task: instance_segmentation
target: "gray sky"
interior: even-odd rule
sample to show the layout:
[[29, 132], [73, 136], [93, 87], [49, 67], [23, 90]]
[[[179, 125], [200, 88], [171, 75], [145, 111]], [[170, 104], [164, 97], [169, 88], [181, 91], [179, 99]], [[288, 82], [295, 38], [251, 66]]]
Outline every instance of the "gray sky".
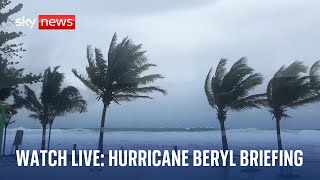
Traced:
[[[155, 94], [155, 100], [139, 100], [135, 102], [125, 103], [121, 106], [113, 104], [107, 113], [106, 127], [218, 127], [215, 112], [209, 107], [203, 89], [204, 80], [211, 66], [216, 66], [220, 58], [229, 58], [229, 65], [244, 55], [249, 59], [249, 64], [264, 75], [267, 81], [281, 65], [287, 65], [296, 60], [303, 60], [307, 66], [320, 59], [319, 49], [320, 45], [319, 21], [320, 13], [320, 0], [259, 0], [159, 0], [91, 0], [43, 0], [39, 1], [19, 0], [24, 6], [23, 10], [14, 17], [36, 18], [40, 14], [76, 14], [77, 26], [76, 31], [40, 31], [36, 28], [32, 29], [22, 28], [26, 36], [19, 39], [24, 43], [27, 50], [21, 63], [28, 71], [41, 72], [47, 67], [61, 65], [61, 69], [66, 75], [66, 84], [70, 84], [79, 88], [89, 105], [88, 112], [80, 115], [76, 114], [56, 119], [54, 127], [99, 127], [102, 108], [102, 102], [96, 102], [95, 95], [83, 86], [80, 81], [73, 76], [70, 69], [75, 68], [84, 73], [87, 62], [85, 56], [87, 43], [102, 49], [106, 54], [113, 33], [117, 32], [120, 38], [128, 36], [136, 43], [142, 43], [150, 62], [159, 65], [150, 72], [161, 72], [166, 78], [157, 83], [169, 91], [167, 96]], [[227, 127], [232, 128], [274, 128], [271, 114], [265, 109], [228, 114]], [[282, 123], [283, 128], [293, 128], [320, 129], [320, 121], [319, 104], [289, 111], [293, 118], [285, 119]], [[16, 121], [15, 126], [34, 127], [40, 127], [39, 123], [26, 117], [28, 113], [24, 110], [15, 117]], [[265, 82], [261, 87], [257, 88], [255, 92], [265, 92]]]

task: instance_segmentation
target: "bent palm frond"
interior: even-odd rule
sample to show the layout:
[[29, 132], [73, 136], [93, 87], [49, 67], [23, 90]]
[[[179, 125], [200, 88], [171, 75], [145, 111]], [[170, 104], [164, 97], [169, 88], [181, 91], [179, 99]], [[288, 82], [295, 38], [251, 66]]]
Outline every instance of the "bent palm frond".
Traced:
[[316, 61], [318, 62], [315, 62], [312, 66], [310, 70], [309, 77], [310, 75], [310, 81], [313, 88], [320, 94], [320, 61]]

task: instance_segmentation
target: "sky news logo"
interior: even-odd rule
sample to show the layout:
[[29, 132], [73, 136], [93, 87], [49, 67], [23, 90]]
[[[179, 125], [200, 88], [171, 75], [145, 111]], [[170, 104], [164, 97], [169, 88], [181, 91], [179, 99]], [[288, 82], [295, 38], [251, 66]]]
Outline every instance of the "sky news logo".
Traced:
[[[39, 15], [38, 18], [38, 29], [41, 30], [75, 30], [76, 26], [76, 16], [74, 15]], [[31, 29], [33, 29], [36, 25], [37, 19], [26, 18], [24, 15], [22, 18], [17, 18], [15, 21], [16, 26], [19, 27], [28, 27]]]

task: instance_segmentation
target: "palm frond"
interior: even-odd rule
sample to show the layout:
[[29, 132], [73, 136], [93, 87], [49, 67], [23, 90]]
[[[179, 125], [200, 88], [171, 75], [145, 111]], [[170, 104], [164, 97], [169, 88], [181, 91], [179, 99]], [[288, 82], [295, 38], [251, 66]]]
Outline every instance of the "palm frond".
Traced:
[[89, 66], [86, 67], [86, 70], [91, 83], [102, 88], [105, 87], [106, 83], [106, 82], [102, 80], [105, 79], [100, 76], [105, 77], [107, 73], [106, 71], [108, 69], [104, 63], [106, 63], [100, 50], [99, 49], [95, 49], [94, 53], [90, 44], [87, 48], [87, 58]]
[[245, 79], [240, 80], [240, 82], [233, 90], [233, 94], [236, 96], [243, 97], [248, 95], [250, 91], [254, 89], [257, 86], [261, 84], [262, 84], [263, 80], [263, 76], [259, 73], [253, 73], [244, 78]]
[[58, 94], [61, 90], [61, 87], [65, 77], [63, 73], [58, 72], [58, 70], [60, 66], [55, 66], [52, 71], [50, 67], [45, 70], [43, 78], [42, 86], [42, 90], [40, 95], [40, 99], [42, 104], [45, 105], [44, 108], [51, 108], [48, 106], [52, 106], [54, 105], [49, 103], [52, 102], [56, 99], [56, 98]]
[[83, 76], [79, 74], [78, 73], [74, 68], [72, 71], [75, 76], [87, 87], [98, 95], [101, 96], [103, 94], [103, 90], [101, 90], [96, 86], [90, 82], [90, 79], [88, 79]]
[[153, 99], [152, 97], [148, 96], [139, 95], [127, 94], [118, 94], [120, 95], [115, 95], [113, 100], [118, 103], [120, 103], [122, 101], [128, 101], [126, 102], [134, 101], [134, 100], [143, 98], [144, 99]]
[[56, 100], [55, 105], [56, 105], [55, 109], [56, 113], [58, 116], [65, 115], [66, 113], [70, 113], [79, 112], [81, 113], [86, 111], [87, 102], [84, 100], [83, 99], [78, 90], [78, 89], [72, 86], [68, 86], [68, 87], [63, 88], [61, 92], [59, 94]]
[[227, 72], [222, 81], [221, 87], [221, 91], [224, 92], [229, 92], [236, 88], [241, 82], [245, 78], [253, 73], [254, 69], [248, 66], [247, 63], [247, 59], [244, 57], [235, 62], [229, 71], [230, 72]]
[[131, 77], [134, 76], [132, 77], [139, 76], [144, 72], [146, 71], [151, 67], [155, 67], [158, 65], [152, 64], [144, 64], [134, 69], [133, 70], [126, 73], [126, 77], [127, 76]]
[[95, 49], [95, 58], [96, 66], [99, 71], [99, 74], [102, 76], [106, 76], [107, 70], [107, 66], [106, 61], [105, 61], [102, 53], [100, 49], [96, 48]]
[[37, 114], [41, 114], [43, 111], [43, 107], [41, 103], [38, 99], [34, 91], [27, 86], [26, 85], [24, 86], [25, 92], [25, 97], [18, 100], [25, 105], [23, 106], [28, 110], [33, 112]]
[[274, 103], [274, 101], [275, 96], [273, 96], [273, 86], [271, 86], [275, 83], [273, 83], [274, 79], [273, 77], [268, 83], [266, 92], [268, 105], [271, 109], [272, 109], [276, 108], [273, 106], [277, 105]]
[[111, 41], [109, 48], [108, 55], [108, 65], [109, 67], [112, 62], [114, 56], [116, 45], [117, 47], [117, 35], [115, 32], [114, 34]]
[[253, 95], [246, 97], [242, 98], [234, 102], [230, 107], [231, 110], [239, 111], [246, 110], [254, 108], [261, 109], [259, 108], [267, 106], [267, 99], [265, 98], [266, 94], [255, 94], [257, 95]]
[[218, 81], [222, 81], [222, 80], [225, 75], [226, 71], [226, 67], [227, 59], [224, 59], [224, 58], [220, 60], [216, 69], [215, 73], [215, 77], [216, 77]]
[[226, 71], [226, 66], [225, 68], [227, 61], [227, 59], [221, 59], [219, 62], [215, 72], [215, 76], [212, 77], [211, 82], [211, 86], [212, 86], [211, 88], [214, 93], [215, 94], [219, 93], [221, 88], [221, 84], [225, 75]]
[[160, 74], [150, 74], [152, 75], [147, 75], [142, 77], [138, 77], [132, 78], [133, 79], [129, 82], [126, 83], [131, 83], [135, 84], [144, 85], [152, 83], [159, 79], [165, 78]]
[[310, 75], [310, 81], [312, 86], [314, 90], [318, 92], [320, 95], [320, 61], [316, 61], [318, 62], [315, 62], [312, 66], [310, 70], [309, 77]]
[[215, 106], [215, 102], [214, 95], [212, 91], [211, 80], [211, 75], [212, 69], [211, 67], [208, 73], [205, 81], [205, 85], [204, 87], [207, 98], [210, 106], [213, 107]]
[[146, 86], [144, 87], [131, 88], [123, 89], [119, 92], [122, 93], [128, 93], [141, 94], [139, 93], [147, 94], [155, 92], [159, 92], [165, 95], [167, 94], [167, 91], [157, 86]]
[[95, 66], [94, 56], [92, 50], [92, 46], [91, 45], [87, 45], [87, 57], [88, 63], [90, 67]]
[[283, 67], [276, 73], [275, 77], [278, 78], [278, 77], [285, 78], [297, 78], [302, 74], [307, 72], [308, 67], [303, 64], [304, 63], [300, 61], [296, 61], [287, 67]]

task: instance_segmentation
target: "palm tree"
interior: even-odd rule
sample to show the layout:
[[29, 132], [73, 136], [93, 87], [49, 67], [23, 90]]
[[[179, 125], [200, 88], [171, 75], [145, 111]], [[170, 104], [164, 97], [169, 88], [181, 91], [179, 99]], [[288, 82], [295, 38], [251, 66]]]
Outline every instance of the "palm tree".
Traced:
[[290, 108], [294, 109], [307, 104], [314, 102], [316, 93], [312, 89], [309, 76], [306, 73], [308, 68], [300, 61], [296, 61], [287, 67], [283, 66], [277, 71], [273, 77], [269, 82], [267, 88], [267, 102], [269, 110], [273, 115], [276, 121], [276, 125], [278, 148], [280, 150], [282, 150], [281, 131], [280, 125], [280, 121], [284, 118], [290, 117], [287, 113], [288, 109]]
[[46, 130], [49, 123], [50, 127], [50, 131], [54, 119], [58, 116], [63, 116], [69, 113], [79, 112], [81, 113], [86, 111], [86, 102], [79, 93], [78, 89], [72, 86], [68, 86], [62, 89], [62, 84], [64, 80], [64, 74], [58, 72], [59, 66], [53, 68], [53, 71], [49, 66], [44, 72], [40, 97], [39, 100], [34, 91], [27, 86], [24, 86], [25, 92], [24, 91], [25, 97], [17, 97], [19, 103], [23, 104], [26, 109], [32, 112], [29, 117], [39, 120], [42, 126], [42, 138], [41, 149], [45, 149]]
[[204, 88], [209, 104], [212, 108], [216, 110], [217, 117], [220, 123], [221, 128], [222, 142], [223, 146], [223, 150], [228, 150], [228, 146], [226, 134], [225, 129], [225, 122], [227, 117], [227, 113], [229, 110], [238, 111], [247, 110], [253, 108], [259, 108], [263, 105], [265, 101], [263, 100], [264, 94], [249, 95], [249, 92], [259, 85], [263, 82], [263, 78], [261, 74], [254, 72], [254, 69], [248, 66], [246, 58], [241, 58], [241, 59], [234, 63], [230, 70], [226, 73], [226, 67], [227, 59], [221, 59], [217, 67], [214, 75], [212, 77], [212, 70], [211, 68], [206, 78]]
[[74, 69], [72, 70], [75, 76], [86, 86], [95, 93], [97, 94], [98, 101], [101, 99], [103, 103], [103, 109], [101, 121], [98, 149], [103, 153], [103, 142], [106, 111], [110, 104], [114, 102], [118, 104], [122, 101], [133, 101], [139, 98], [152, 98], [147, 94], [157, 91], [166, 94], [166, 91], [157, 86], [149, 85], [158, 79], [163, 78], [160, 74], [142, 75], [151, 67], [157, 66], [154, 64], [149, 64], [147, 59], [145, 56], [145, 51], [141, 50], [142, 45], [136, 45], [127, 37], [123, 39], [120, 43], [117, 43], [117, 35], [115, 33], [112, 39], [107, 56], [107, 59], [104, 58], [100, 49], [96, 48], [93, 50], [89, 45], [87, 48], [87, 55], [88, 65], [86, 68], [87, 76], [81, 75]]

